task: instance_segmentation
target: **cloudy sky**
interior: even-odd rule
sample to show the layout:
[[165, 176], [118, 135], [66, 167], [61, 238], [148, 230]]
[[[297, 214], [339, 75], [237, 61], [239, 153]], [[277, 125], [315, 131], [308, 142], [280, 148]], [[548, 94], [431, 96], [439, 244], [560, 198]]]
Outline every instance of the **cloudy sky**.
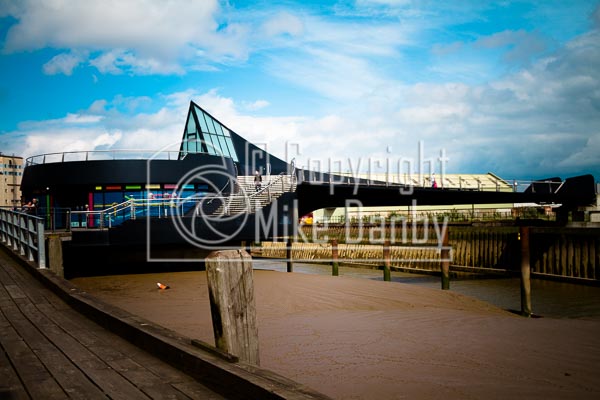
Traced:
[[25, 156], [52, 152], [100, 149], [158, 149], [180, 141], [190, 100], [195, 101], [233, 130], [252, 141], [266, 144], [269, 150], [283, 158], [295, 155], [301, 165], [317, 166], [314, 160], [329, 160], [367, 164], [368, 160], [417, 159], [420, 146], [426, 158], [435, 159], [443, 150], [448, 158], [447, 171], [455, 173], [494, 173], [511, 180], [592, 173], [600, 181], [600, 6], [598, 1], [422, 1], [400, 0], [314, 1], [73, 0], [0, 0], [0, 152]]

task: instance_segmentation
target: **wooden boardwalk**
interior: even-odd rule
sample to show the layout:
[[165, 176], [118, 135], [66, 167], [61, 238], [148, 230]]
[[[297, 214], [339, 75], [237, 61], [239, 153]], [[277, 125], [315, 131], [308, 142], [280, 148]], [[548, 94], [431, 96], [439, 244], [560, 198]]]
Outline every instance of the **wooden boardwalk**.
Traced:
[[223, 398], [189, 376], [101, 327], [74, 310], [22, 268], [0, 248], [0, 399], [219, 399]]

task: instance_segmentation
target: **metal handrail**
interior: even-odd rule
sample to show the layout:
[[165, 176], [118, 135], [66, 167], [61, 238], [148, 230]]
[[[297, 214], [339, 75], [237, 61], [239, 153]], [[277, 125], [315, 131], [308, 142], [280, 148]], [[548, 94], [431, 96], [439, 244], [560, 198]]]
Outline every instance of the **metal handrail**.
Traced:
[[0, 209], [0, 240], [9, 248], [16, 253], [27, 258], [30, 262], [37, 262], [38, 268], [42, 269], [46, 268], [46, 261], [44, 235], [44, 223], [42, 218], [24, 213], [10, 210]]
[[[25, 166], [29, 166], [43, 164], [68, 162], [77, 161], [104, 160], [127, 159], [140, 159], [149, 158], [148, 155], [158, 159], [177, 160], [180, 152], [173, 150], [151, 150], [133, 149], [129, 150], [125, 149], [116, 149], [112, 150], [102, 150], [78, 151], [48, 153], [31, 156], [26, 159]], [[98, 154], [102, 158], [95, 158]], [[67, 158], [73, 158], [72, 160]]]
[[[458, 185], [439, 187], [437, 189], [475, 190], [484, 191], [495, 191], [499, 192], [504, 191], [511, 190], [515, 192], [524, 190], [533, 184], [546, 184], [553, 189], [556, 188], [553, 192], [557, 192], [563, 185], [565, 181], [559, 182], [544, 180], [507, 180], [498, 178], [491, 181], [486, 184], [478, 178], [476, 186], [469, 185], [467, 180], [462, 177], [459, 177]], [[381, 187], [418, 187], [429, 188], [429, 185], [422, 185], [414, 183], [406, 183], [383, 181], [376, 180], [354, 176], [339, 175], [344, 180], [333, 180], [317, 179], [317, 175], [323, 176], [324, 172], [318, 172], [307, 170], [301, 170], [302, 182], [309, 184], [322, 184], [351, 186], [364, 184], [368, 186]], [[308, 178], [305, 176], [308, 172]]]
[[[197, 197], [192, 199], [187, 198], [172, 197], [168, 199], [130, 199], [124, 202], [115, 205], [103, 210], [93, 211], [71, 211], [71, 218], [77, 221], [98, 221], [98, 228], [103, 229], [107, 227], [110, 228], [113, 226], [113, 220], [120, 216], [127, 220], [135, 220], [137, 210], [152, 207], [159, 207], [158, 217], [160, 218], [163, 213], [167, 216], [167, 209], [181, 208], [180, 215], [183, 215], [183, 207], [191, 202], [196, 204], [200, 201]], [[89, 228], [86, 223], [86, 228]]]

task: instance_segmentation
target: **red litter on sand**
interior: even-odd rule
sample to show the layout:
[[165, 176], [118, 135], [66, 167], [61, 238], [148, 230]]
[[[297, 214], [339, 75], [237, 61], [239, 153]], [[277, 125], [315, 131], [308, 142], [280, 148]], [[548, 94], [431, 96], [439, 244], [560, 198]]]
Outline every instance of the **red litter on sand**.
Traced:
[[168, 289], [171, 288], [167, 285], [165, 285], [159, 282], [157, 282], [157, 284], [158, 288], [162, 290]]

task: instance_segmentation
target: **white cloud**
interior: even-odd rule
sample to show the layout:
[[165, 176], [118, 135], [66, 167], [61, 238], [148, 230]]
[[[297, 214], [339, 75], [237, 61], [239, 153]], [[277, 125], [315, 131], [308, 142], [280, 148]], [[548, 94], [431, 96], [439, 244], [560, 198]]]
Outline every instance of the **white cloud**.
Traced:
[[584, 144], [571, 155], [559, 162], [559, 166], [567, 168], [588, 169], [598, 168], [600, 151], [600, 130], [597, 130], [589, 133], [591, 137], [588, 137]]
[[[328, 51], [323, 49], [305, 48], [304, 53], [296, 57], [274, 58], [268, 68], [270, 73], [280, 78], [291, 82], [296, 85], [305, 87], [328, 98], [348, 101], [357, 99], [375, 91], [381, 86], [386, 86], [386, 81], [374, 71], [373, 66], [367, 61], [361, 58]], [[310, 59], [310, 63], [304, 61]]]
[[245, 110], [250, 111], [256, 111], [264, 108], [269, 106], [270, 104], [268, 101], [264, 100], [257, 100], [253, 102], [243, 102], [242, 105]]
[[286, 34], [293, 36], [300, 36], [304, 31], [304, 25], [300, 18], [287, 12], [280, 12], [266, 21], [262, 28], [266, 36], [276, 36]]
[[[327, 159], [342, 161], [343, 171], [351, 167], [345, 156], [351, 160], [353, 169], [360, 162], [363, 169], [367, 167], [369, 157], [411, 158], [417, 161], [418, 143], [423, 140], [427, 157], [435, 159], [443, 148], [450, 159], [449, 171], [467, 173], [496, 172], [505, 178], [565, 175], [598, 168], [599, 132], [589, 127], [600, 126], [600, 115], [593, 102], [598, 100], [600, 77], [584, 75], [577, 67], [572, 51], [566, 50], [549, 60], [538, 63], [529, 70], [518, 72], [490, 85], [443, 84], [425, 83], [410, 85], [395, 83], [363, 95], [359, 100], [344, 103], [321, 116], [293, 115], [276, 117], [247, 115], [255, 109], [269, 102], [261, 99], [245, 102], [222, 96], [215, 90], [202, 93], [192, 90], [169, 94], [156, 99], [117, 97], [109, 101], [99, 99], [86, 110], [71, 113], [60, 119], [21, 124], [19, 131], [3, 136], [14, 138], [13, 146], [5, 147], [25, 156], [39, 153], [116, 148], [130, 149], [141, 148], [153, 150], [179, 142], [190, 100], [195, 101], [231, 129], [257, 144], [267, 144], [269, 151], [281, 158], [297, 158], [297, 164], [327, 171]], [[568, 91], [576, 91], [581, 104], [569, 105], [574, 95], [564, 96]], [[26, 148], [17, 148], [24, 135]], [[155, 110], [140, 113], [141, 109]], [[592, 46], [585, 53], [593, 52]]]
[[[247, 55], [245, 40], [247, 32], [244, 27], [234, 23], [221, 28], [215, 19], [221, 8], [216, 0], [195, 1], [189, 0], [177, 0], [166, 2], [149, 2], [142, 0], [121, 1], [115, 0], [91, 0], [83, 2], [76, 0], [64, 0], [53, 2], [41, 2], [34, 0], [25, 0], [17, 5], [12, 3], [4, 11], [19, 21], [8, 30], [3, 50], [8, 53], [42, 49], [48, 47], [58, 49], [69, 49], [73, 52], [89, 50], [91, 64], [95, 66], [103, 73], [118, 73], [126, 71], [132, 73], [148, 74], [183, 73], [182, 65], [195, 65], [204, 62], [218, 62], [244, 59]], [[74, 67], [82, 61], [82, 56], [61, 54], [47, 63], [45, 69], [47, 73], [71, 73]]]
[[97, 115], [85, 115], [68, 113], [66, 117], [63, 119], [64, 123], [69, 124], [87, 124], [96, 123], [102, 120], [105, 116]]
[[102, 134], [94, 139], [92, 144], [92, 148], [97, 149], [104, 146], [109, 148], [119, 141], [122, 137], [122, 132], [116, 132], [112, 134], [108, 133]]
[[[379, 26], [330, 23], [310, 16], [295, 16], [302, 22], [303, 30], [300, 36], [287, 35], [274, 25], [271, 33], [283, 32], [284, 40], [291, 47], [284, 55], [270, 53], [265, 57], [269, 73], [329, 99], [327, 109], [315, 109], [308, 115], [265, 116], [270, 99], [262, 93], [260, 99], [245, 102], [222, 96], [215, 90], [201, 93], [192, 89], [153, 98], [135, 98], [117, 97], [109, 101], [97, 100], [85, 111], [76, 111], [62, 119], [22, 124], [14, 137], [27, 137], [28, 148], [16, 153], [28, 154], [83, 147], [156, 148], [179, 141], [190, 99], [194, 100], [230, 128], [253, 142], [269, 144], [269, 150], [284, 158], [286, 141], [301, 144], [299, 165], [308, 163], [307, 158], [326, 160], [331, 156], [355, 158], [383, 155], [389, 145], [393, 150], [392, 157], [416, 157], [419, 139], [424, 141], [429, 157], [435, 157], [443, 147], [451, 159], [449, 167], [454, 172], [496, 172], [505, 178], [532, 177], [577, 173], [588, 168], [598, 174], [598, 141], [600, 121], [600, 32], [594, 30], [573, 39], [552, 53], [504, 76], [484, 83], [406, 83], [401, 70], [384, 73], [372, 56], [399, 57], [398, 43], [407, 43], [406, 30], [389, 25]], [[137, 53], [123, 49], [93, 53], [95, 66], [108, 72], [131, 71], [154, 71], [172, 64], [143, 66]], [[492, 48], [513, 46], [515, 60], [529, 47], [517, 42], [531, 38], [527, 33], [503, 32], [479, 42]], [[231, 46], [227, 53], [231, 57], [243, 57], [248, 50], [245, 43], [230, 43], [229, 39], [238, 35], [242, 39], [248, 36], [247, 24], [241, 24], [220, 35], [220, 39]], [[440, 57], [463, 48], [457, 44], [437, 49]], [[146, 60], [159, 56], [148, 51]], [[260, 117], [248, 114], [263, 109]]]
[[0, 138], [2, 147], [27, 157], [35, 155], [68, 151], [84, 151], [114, 149], [126, 149], [157, 150], [179, 141], [185, 120], [190, 97], [185, 105], [173, 100], [178, 94], [169, 97], [159, 98], [158, 110], [151, 112], [140, 112], [138, 109], [148, 105], [149, 99], [145, 97], [135, 98], [126, 98], [118, 96], [111, 101], [97, 100], [86, 110], [69, 113], [63, 118], [40, 121], [27, 121], [20, 124], [17, 131], [3, 134]]
[[506, 30], [504, 31], [495, 33], [489, 36], [481, 37], [475, 42], [475, 46], [491, 48], [497, 48], [508, 47], [509, 49], [503, 56], [506, 61], [520, 63], [527, 63], [544, 52], [547, 48], [546, 42], [540, 34], [527, 32], [523, 30], [514, 31]]
[[81, 54], [67, 53], [62, 53], [52, 58], [50, 61], [49, 61], [43, 65], [43, 72], [48, 75], [63, 74], [69, 76], [72, 74], [74, 68], [75, 68], [83, 62], [85, 58], [85, 56]]

